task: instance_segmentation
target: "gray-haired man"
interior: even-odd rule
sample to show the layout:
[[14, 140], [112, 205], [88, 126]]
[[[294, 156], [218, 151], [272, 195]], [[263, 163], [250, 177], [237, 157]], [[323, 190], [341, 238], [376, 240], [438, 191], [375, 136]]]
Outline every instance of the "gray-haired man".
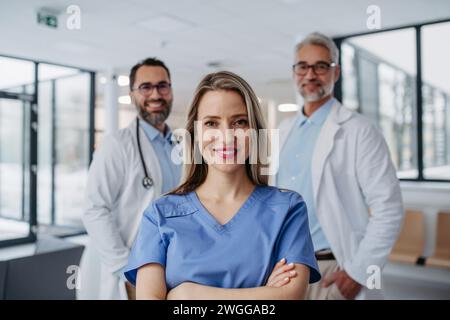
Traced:
[[403, 216], [402, 199], [398, 180], [383, 136], [366, 118], [343, 107], [333, 96], [334, 85], [340, 76], [339, 55], [338, 49], [331, 39], [319, 33], [309, 34], [296, 48], [293, 69], [293, 78], [297, 88], [305, 102], [298, 114], [280, 125], [281, 146], [280, 167], [277, 177], [277, 186], [297, 191], [304, 197], [308, 210], [311, 235], [322, 275], [322, 281], [309, 287], [307, 295], [308, 299], [346, 299], [379, 297], [379, 290], [367, 290], [367, 284], [372, 271], [381, 270], [385, 263], [400, 230]]

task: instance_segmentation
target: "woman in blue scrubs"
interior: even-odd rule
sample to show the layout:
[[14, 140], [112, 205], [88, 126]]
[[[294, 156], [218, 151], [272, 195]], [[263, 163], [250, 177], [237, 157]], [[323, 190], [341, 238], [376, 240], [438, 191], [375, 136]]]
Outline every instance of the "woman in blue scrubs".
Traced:
[[268, 150], [259, 129], [265, 129], [264, 120], [257, 97], [249, 85], [240, 77], [230, 72], [219, 72], [207, 75], [198, 86], [188, 114], [185, 167], [184, 182], [175, 190], [153, 202], [145, 211], [138, 235], [129, 258], [125, 276], [137, 289], [137, 299], [303, 299], [309, 283], [317, 282], [320, 278], [309, 231], [306, 205], [300, 195], [294, 192], [268, 186], [267, 168], [261, 163], [259, 149]]

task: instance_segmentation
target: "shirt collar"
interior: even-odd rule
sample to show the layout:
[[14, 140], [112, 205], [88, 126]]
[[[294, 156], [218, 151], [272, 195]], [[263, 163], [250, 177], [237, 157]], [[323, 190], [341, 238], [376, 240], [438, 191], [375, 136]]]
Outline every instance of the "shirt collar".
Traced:
[[322, 125], [325, 121], [330, 111], [335, 99], [334, 97], [333, 97], [328, 100], [313, 113], [309, 118], [305, 115], [303, 111], [304, 107], [303, 107], [299, 110], [298, 115], [297, 126], [302, 126], [308, 119], [310, 123], [318, 125]]
[[169, 142], [171, 142], [172, 132], [169, 126], [166, 123], [166, 134], [165, 136], [157, 129], [156, 128], [145, 121], [141, 119], [140, 119], [139, 123], [142, 128], [150, 140], [153, 141], [159, 137], [168, 141]]

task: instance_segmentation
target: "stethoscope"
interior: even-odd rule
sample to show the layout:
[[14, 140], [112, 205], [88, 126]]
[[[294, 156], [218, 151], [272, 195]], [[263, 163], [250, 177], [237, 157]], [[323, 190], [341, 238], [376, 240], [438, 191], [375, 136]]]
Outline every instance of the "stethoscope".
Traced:
[[152, 178], [148, 173], [145, 162], [143, 156], [140, 142], [139, 125], [139, 119], [137, 116], [136, 134], [138, 149], [140, 157], [144, 172], [145, 175], [142, 181], [142, 184], [145, 189], [150, 189], [153, 185], [154, 183]]

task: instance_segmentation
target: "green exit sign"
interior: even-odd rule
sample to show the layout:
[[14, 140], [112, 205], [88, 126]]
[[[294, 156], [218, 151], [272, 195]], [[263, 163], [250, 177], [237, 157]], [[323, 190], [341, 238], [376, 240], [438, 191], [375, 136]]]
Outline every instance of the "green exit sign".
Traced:
[[37, 16], [37, 20], [39, 24], [42, 24], [52, 28], [57, 28], [58, 26], [58, 19], [56, 15], [49, 13], [42, 12], [38, 12]]

